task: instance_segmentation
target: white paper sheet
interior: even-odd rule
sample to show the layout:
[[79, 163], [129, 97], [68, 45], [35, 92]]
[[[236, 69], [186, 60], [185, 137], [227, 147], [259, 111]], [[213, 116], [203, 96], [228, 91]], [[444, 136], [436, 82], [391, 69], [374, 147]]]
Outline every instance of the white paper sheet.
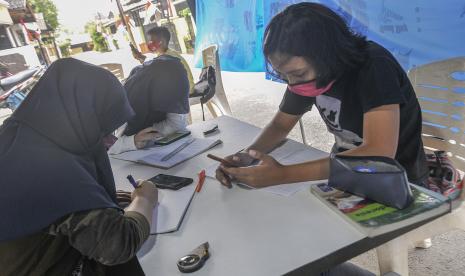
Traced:
[[[309, 156], [308, 152], [300, 150], [292, 152], [290, 152], [283, 146], [270, 153], [270, 155], [283, 165], [288, 165], [300, 163], [305, 162], [309, 160]], [[309, 187], [313, 184], [321, 182], [322, 181], [309, 181], [307, 182], [303, 182], [287, 184], [277, 185], [259, 189], [261, 191], [267, 192], [278, 195], [283, 196], [290, 196], [300, 191]], [[215, 172], [218, 166], [218, 163], [215, 163], [206, 168], [206, 175], [211, 178], [215, 178]], [[245, 184], [241, 183], [236, 183], [240, 187], [246, 188], [253, 189], [253, 188]]]
[[195, 192], [195, 185], [194, 183], [177, 191], [164, 189], [163, 190], [159, 189], [159, 203], [153, 213], [151, 230], [151, 234], [159, 234], [176, 231], [179, 227]]
[[161, 159], [176, 149], [189, 139], [193, 137], [187, 137], [166, 146], [158, 146], [147, 149], [126, 152], [116, 155], [111, 155], [112, 158], [146, 164], [162, 168], [170, 168], [199, 154], [215, 146], [218, 140], [212, 139], [204, 139], [194, 138], [194, 141], [185, 148], [166, 161], [162, 161]]

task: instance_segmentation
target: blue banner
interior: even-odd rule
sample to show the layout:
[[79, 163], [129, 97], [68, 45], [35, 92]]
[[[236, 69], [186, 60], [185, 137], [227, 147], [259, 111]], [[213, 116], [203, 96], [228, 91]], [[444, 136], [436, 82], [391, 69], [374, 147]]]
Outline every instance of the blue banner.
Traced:
[[263, 0], [197, 0], [196, 3], [197, 23], [197, 31], [195, 51], [195, 63], [197, 67], [202, 67], [202, 50], [212, 44], [217, 44], [219, 48], [220, 63], [223, 70], [229, 71], [246, 72], [263, 72], [264, 62], [262, 51], [262, 41], [264, 24], [263, 19]]
[[[465, 0], [432, 1], [410, 0], [323, 0], [310, 2], [318, 2], [326, 5], [341, 15], [356, 32], [366, 35], [368, 39], [376, 41], [388, 49], [406, 70], [424, 64], [459, 56], [465, 56]], [[196, 48], [196, 60], [201, 59], [200, 50], [213, 42], [220, 46], [220, 59], [224, 70], [235, 71], [264, 71], [264, 63], [261, 48], [263, 37], [263, 29], [273, 16], [291, 4], [306, 1], [292, 0], [260, 0], [250, 1], [228, 0], [197, 0], [197, 28], [198, 32]]]

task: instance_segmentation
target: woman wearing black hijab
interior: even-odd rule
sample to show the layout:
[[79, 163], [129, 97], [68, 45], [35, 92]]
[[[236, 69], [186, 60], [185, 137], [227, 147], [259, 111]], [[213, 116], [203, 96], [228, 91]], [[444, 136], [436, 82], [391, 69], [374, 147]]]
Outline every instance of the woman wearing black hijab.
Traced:
[[151, 182], [142, 182], [132, 195], [133, 202], [123, 211], [117, 204], [115, 186], [110, 164], [103, 142], [104, 138], [134, 115], [123, 88], [111, 73], [92, 65], [72, 59], [63, 59], [53, 63], [22, 104], [0, 128], [0, 173], [2, 177], [0, 197], [0, 215], [2, 222], [0, 229], [0, 275], [119, 275], [144, 275], [135, 255], [149, 234], [153, 208], [157, 202], [157, 190]]
[[167, 55], [161, 55], [133, 69], [124, 85], [127, 92], [128, 99], [135, 112], [135, 116], [123, 127], [118, 130], [117, 134], [118, 140], [109, 151], [110, 154], [117, 154], [126, 151], [140, 149], [151, 145], [156, 138], [167, 136], [177, 131], [186, 129], [189, 110], [189, 83], [186, 70], [183, 65], [180, 59]]

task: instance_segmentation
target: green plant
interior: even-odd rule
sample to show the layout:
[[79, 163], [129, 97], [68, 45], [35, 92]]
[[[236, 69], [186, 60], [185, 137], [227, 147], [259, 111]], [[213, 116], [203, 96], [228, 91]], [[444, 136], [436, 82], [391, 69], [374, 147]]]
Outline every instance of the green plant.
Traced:
[[85, 26], [85, 31], [90, 34], [94, 46], [93, 50], [101, 52], [105, 52], [109, 51], [109, 47], [105, 38], [102, 33], [97, 31], [97, 26], [95, 22], [88, 22]]
[[186, 8], [178, 12], [178, 15], [181, 17], [187, 17], [191, 15], [191, 12], [189, 8]]
[[85, 32], [91, 35], [95, 30], [96, 32], [97, 27], [96, 23], [92, 21], [91, 21], [87, 23], [86, 24], [84, 27]]
[[184, 36], [183, 38], [186, 48], [187, 52], [192, 52], [194, 48], [193, 42], [190, 36]]
[[71, 43], [69, 39], [67, 39], [66, 42], [61, 43], [59, 46], [61, 53], [63, 57], [69, 57], [70, 55], [70, 47]]
[[101, 52], [105, 52], [109, 51], [109, 48], [105, 39], [102, 33], [98, 32], [95, 30], [91, 35], [92, 40], [94, 44], [94, 50], [97, 51]]
[[28, 0], [28, 2], [31, 6], [32, 10], [36, 13], [42, 13], [44, 17], [44, 19], [47, 24], [52, 30], [56, 30], [59, 26], [58, 16], [58, 12], [56, 7], [52, 0]]

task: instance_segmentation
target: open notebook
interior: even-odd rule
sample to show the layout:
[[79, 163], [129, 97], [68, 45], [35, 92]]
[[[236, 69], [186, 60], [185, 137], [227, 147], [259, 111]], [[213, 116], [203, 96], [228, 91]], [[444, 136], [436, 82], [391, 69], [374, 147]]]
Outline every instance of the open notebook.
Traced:
[[[207, 139], [193, 138], [190, 136], [165, 146], [157, 146], [146, 149], [125, 152], [117, 155], [111, 155], [112, 158], [122, 160], [140, 163], [164, 169], [168, 169], [177, 165], [222, 143], [221, 140]], [[189, 140], [194, 140], [166, 161], [162, 159], [180, 147]]]
[[151, 229], [151, 234], [160, 234], [173, 232], [178, 230], [195, 192], [195, 184], [191, 184], [178, 190], [159, 189], [159, 203], [153, 213]]

